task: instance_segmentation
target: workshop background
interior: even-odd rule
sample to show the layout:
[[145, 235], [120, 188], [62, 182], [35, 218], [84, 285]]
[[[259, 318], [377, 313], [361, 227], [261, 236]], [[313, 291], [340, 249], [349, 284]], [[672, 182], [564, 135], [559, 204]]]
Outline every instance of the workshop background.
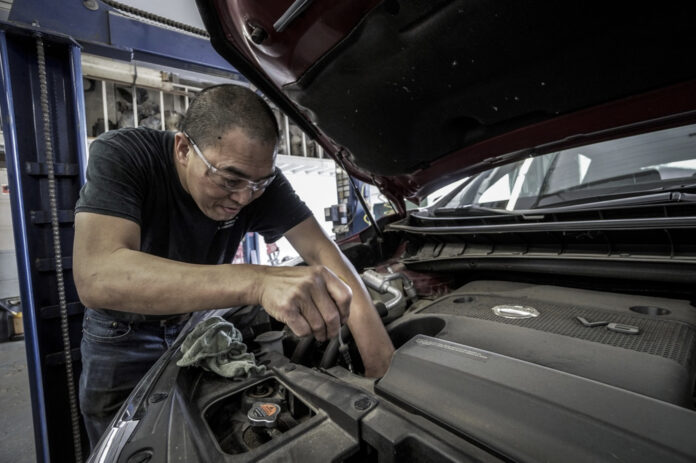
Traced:
[[[0, 117], [2, 124], [0, 141], [0, 462], [83, 461], [87, 458], [85, 435], [76, 401], [76, 382], [79, 377], [82, 307], [72, 283], [73, 206], [83, 181], [89, 144], [103, 132], [120, 128], [141, 126], [174, 131], [196, 93], [210, 84], [229, 83], [255, 88], [212, 49], [194, 1], [188, 0], [74, 0], [66, 3], [49, 0], [0, 0]], [[365, 205], [377, 218], [392, 210], [376, 188], [354, 181], [278, 108], [273, 106], [282, 135], [277, 163], [330, 236], [340, 239], [368, 226]], [[279, 265], [298, 256], [286, 240], [267, 244], [256, 234], [247, 234], [233, 262]], [[364, 196], [364, 204], [356, 197], [356, 190]]]
[[[89, 144], [100, 134], [118, 128], [141, 126], [174, 131], [195, 94], [208, 85], [228, 83], [255, 88], [212, 48], [193, 0], [68, 0], [0, 0], [0, 221], [0, 461], [85, 461], [87, 445], [76, 396], [76, 382], [81, 369], [79, 348], [83, 310], [72, 281], [73, 208], [84, 179]], [[369, 214], [378, 219], [393, 210], [377, 188], [351, 178], [278, 107], [273, 106], [281, 132], [277, 163], [330, 236], [338, 240], [367, 228]], [[285, 239], [269, 244], [256, 234], [247, 234], [233, 262], [279, 265], [298, 256]], [[430, 196], [424, 206], [446, 192], [442, 190]]]

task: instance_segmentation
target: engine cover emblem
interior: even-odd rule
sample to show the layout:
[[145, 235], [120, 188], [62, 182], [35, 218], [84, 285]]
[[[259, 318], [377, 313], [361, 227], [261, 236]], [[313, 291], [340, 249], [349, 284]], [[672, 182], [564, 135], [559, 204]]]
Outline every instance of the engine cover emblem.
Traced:
[[540, 315], [539, 311], [532, 307], [516, 305], [499, 305], [492, 308], [493, 313], [498, 316], [503, 318], [514, 319], [521, 319], [534, 318]]

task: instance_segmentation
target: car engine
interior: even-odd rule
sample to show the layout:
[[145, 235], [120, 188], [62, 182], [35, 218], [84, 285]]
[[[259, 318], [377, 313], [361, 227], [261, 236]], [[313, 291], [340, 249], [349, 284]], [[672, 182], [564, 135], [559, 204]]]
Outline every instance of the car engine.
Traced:
[[689, 430], [696, 426], [693, 389], [696, 376], [696, 309], [692, 301], [663, 294], [609, 290], [613, 284], [625, 290], [618, 280], [595, 279], [596, 288], [577, 277], [496, 272], [447, 270], [425, 271], [423, 261], [407, 259], [421, 251], [396, 243], [390, 251], [369, 252], [364, 244], [344, 245], [344, 251], [360, 271], [396, 349], [389, 371], [379, 380], [364, 377], [360, 356], [346, 326], [339, 337], [322, 343], [310, 338], [299, 338], [256, 306], [237, 307], [222, 312], [240, 331], [258, 363], [266, 366], [266, 373], [246, 379], [227, 379], [198, 368], [179, 368], [174, 364], [180, 353], [175, 346], [132, 395], [118, 425], [112, 429], [111, 446], [97, 455], [119, 454], [119, 461], [169, 454], [187, 461], [436, 461], [593, 461], [617, 458], [632, 461], [692, 461], [696, 448]]

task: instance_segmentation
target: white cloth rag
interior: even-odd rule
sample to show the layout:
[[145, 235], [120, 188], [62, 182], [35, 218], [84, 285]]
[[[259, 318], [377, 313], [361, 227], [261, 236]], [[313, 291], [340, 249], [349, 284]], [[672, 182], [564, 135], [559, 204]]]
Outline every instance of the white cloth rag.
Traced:
[[218, 316], [213, 316], [198, 324], [186, 337], [181, 345], [182, 357], [177, 363], [178, 366], [198, 366], [222, 376], [230, 378], [247, 377], [265, 372], [265, 365], [256, 365], [254, 355], [247, 352], [247, 347], [242, 341], [242, 336], [239, 330], [231, 323]]

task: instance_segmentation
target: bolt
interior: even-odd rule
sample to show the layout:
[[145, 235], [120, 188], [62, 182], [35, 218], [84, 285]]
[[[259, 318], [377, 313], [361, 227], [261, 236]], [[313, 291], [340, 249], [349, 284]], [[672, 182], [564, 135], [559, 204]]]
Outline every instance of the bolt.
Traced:
[[373, 402], [372, 401], [369, 397], [363, 396], [362, 397], [358, 399], [353, 403], [353, 407], [358, 410], [362, 411], [366, 410], [371, 407]]
[[260, 44], [264, 42], [268, 36], [267, 32], [262, 28], [257, 26], [251, 26], [252, 30], [250, 35], [253, 42], [257, 44]]
[[95, 11], [99, 8], [98, 2], [95, 0], [83, 0], [83, 4], [86, 8], [90, 10]]

